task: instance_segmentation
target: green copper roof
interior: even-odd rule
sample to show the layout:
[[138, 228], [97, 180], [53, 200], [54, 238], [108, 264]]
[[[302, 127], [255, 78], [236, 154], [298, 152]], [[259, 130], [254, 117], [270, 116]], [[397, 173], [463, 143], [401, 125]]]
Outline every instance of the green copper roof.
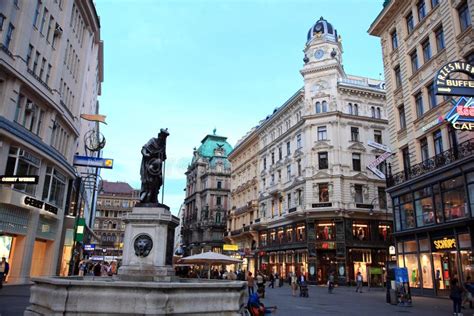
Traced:
[[[220, 136], [216, 135], [212, 135], [208, 134], [201, 142], [201, 146], [197, 150], [199, 156], [210, 159], [210, 158], [217, 157], [227, 158], [232, 150], [232, 146], [227, 142], [227, 137]], [[222, 156], [216, 155], [216, 149], [222, 149]], [[193, 161], [196, 159], [194, 157]]]

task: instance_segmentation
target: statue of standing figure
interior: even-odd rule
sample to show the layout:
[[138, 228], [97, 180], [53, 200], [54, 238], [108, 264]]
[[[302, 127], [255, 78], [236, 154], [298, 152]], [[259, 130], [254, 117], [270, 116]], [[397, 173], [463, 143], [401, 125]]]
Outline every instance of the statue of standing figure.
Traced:
[[163, 184], [163, 164], [166, 159], [166, 140], [169, 134], [167, 129], [160, 129], [160, 132], [157, 138], [152, 138], [143, 146], [141, 151], [142, 155], [141, 170], [140, 169], [141, 180], [140, 203], [151, 203], [155, 204], [158, 203], [158, 196], [160, 188]]

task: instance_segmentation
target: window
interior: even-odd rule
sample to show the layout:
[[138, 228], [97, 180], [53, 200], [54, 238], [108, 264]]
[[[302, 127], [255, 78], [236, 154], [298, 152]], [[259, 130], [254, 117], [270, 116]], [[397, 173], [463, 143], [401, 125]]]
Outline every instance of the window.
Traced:
[[353, 115], [353, 108], [352, 103], [349, 103], [348, 106], [348, 114]]
[[443, 152], [443, 144], [441, 130], [438, 130], [433, 133], [434, 148], [435, 150], [435, 155], [437, 155]]
[[401, 87], [402, 85], [402, 80], [400, 66], [398, 66], [394, 68], [395, 82], [396, 85], [395, 86], [396, 89]]
[[359, 141], [359, 129], [356, 127], [351, 127], [351, 141]]
[[301, 164], [301, 160], [298, 160], [297, 162], [298, 176], [301, 176], [302, 172]]
[[62, 206], [63, 202], [66, 185], [66, 177], [55, 168], [48, 166], [46, 172], [43, 190], [42, 199], [60, 207]]
[[423, 104], [423, 100], [422, 93], [420, 92], [415, 95], [415, 102], [417, 117], [419, 117], [423, 116], [424, 112]]
[[455, 178], [450, 179], [441, 183], [442, 198], [445, 218], [448, 221], [467, 216], [467, 199], [464, 187], [463, 175]]
[[222, 189], [222, 181], [219, 181], [218, 179], [217, 184], [217, 189]]
[[371, 107], [371, 114], [372, 118], [376, 118], [376, 116], [375, 107]]
[[[41, 164], [41, 160], [35, 156], [28, 152], [22, 149], [12, 146], [10, 148], [5, 171], [4, 175], [15, 176], [25, 176], [38, 175], [39, 169]], [[36, 184], [14, 184], [13, 187], [18, 190], [34, 195], [36, 191]]]
[[358, 153], [353, 153], [352, 156], [353, 170], [356, 171], [361, 171], [361, 155]]
[[376, 118], [382, 119], [381, 118], [381, 108], [379, 107], [377, 107], [377, 113]]
[[402, 149], [402, 155], [404, 170], [406, 171], [410, 168], [410, 164], [409, 149], [410, 148], [406, 147]]
[[297, 138], [297, 148], [300, 149], [302, 147], [301, 134], [298, 134], [296, 138]]
[[471, 21], [470, 14], [468, 6], [467, 1], [464, 1], [458, 8], [458, 13], [460, 24], [461, 32], [463, 32], [471, 25]]
[[442, 26], [435, 31], [436, 42], [437, 48], [437, 52], [439, 52], [445, 48], [445, 44], [444, 33]]
[[386, 194], [385, 189], [384, 187], [378, 187], [378, 198], [379, 208], [382, 209], [387, 209], [387, 198]]
[[44, 24], [45, 24], [46, 16], [48, 12], [47, 8], [45, 7], [43, 11], [43, 15], [42, 17], [40, 29], [40, 33], [43, 34]]
[[267, 165], [266, 160], [266, 158], [263, 158], [263, 170], [266, 170]]
[[413, 31], [414, 27], [414, 23], [413, 14], [410, 12], [406, 17], [407, 33], [411, 33]]
[[417, 9], [419, 21], [423, 20], [426, 15], [426, 7], [425, 2], [424, 0], [420, 0], [417, 5]]
[[281, 182], [281, 177], [282, 179], [281, 174], [281, 170], [279, 170], [277, 171], [278, 175], [278, 181]]
[[3, 24], [6, 18], [3, 14], [0, 13], [0, 31], [4, 30], [3, 29]]
[[216, 198], [216, 204], [217, 206], [221, 206], [222, 204], [222, 197], [218, 196]]
[[422, 46], [424, 61], [425, 63], [429, 61], [430, 60], [432, 56], [430, 42], [428, 37], [422, 44]]
[[291, 165], [287, 165], [287, 180], [289, 181], [291, 178]]
[[362, 185], [358, 184], [354, 184], [354, 194], [355, 203], [363, 203], [363, 189]]
[[36, 73], [36, 70], [40, 55], [41, 54], [37, 51], [36, 50], [35, 58], [33, 63], [32, 72], [35, 73]]
[[281, 145], [278, 149], [279, 160], [282, 160], [283, 156], [282, 149]]
[[439, 0], [431, 0], [432, 8], [434, 8], [439, 4]]
[[37, 23], [40, 11], [41, 0], [37, 0], [34, 16], [33, 21], [33, 26], [36, 27], [37, 27]]
[[434, 224], [435, 221], [434, 208], [432, 197], [431, 187], [425, 187], [424, 189], [418, 190], [414, 192], [415, 202], [416, 223], [418, 227], [426, 226], [427, 225]]
[[288, 157], [291, 153], [291, 146], [289, 140], [286, 144], [287, 154]]
[[39, 74], [39, 77], [42, 81], [43, 77], [44, 69], [45, 69], [46, 59], [44, 58], [43, 57], [42, 61]]
[[27, 50], [26, 61], [27, 67], [29, 70], [30, 66], [30, 63], [32, 54], [34, 47], [30, 44], [29, 43], [28, 52]]
[[317, 113], [321, 113], [321, 106], [320, 102], [316, 102], [315, 107], [316, 114]]
[[358, 108], [358, 104], [354, 104], [354, 115], [358, 116], [359, 115]]
[[413, 200], [412, 193], [408, 193], [406, 194], [401, 196], [397, 199], [393, 199], [395, 203], [399, 201], [400, 205], [401, 225], [401, 229], [404, 230], [412, 228], [416, 227], [415, 226], [415, 215], [412, 200]]
[[365, 240], [370, 240], [370, 234], [369, 225], [367, 222], [363, 222], [355, 221], [352, 226], [353, 234], [353, 238], [356, 240], [364, 241]]
[[275, 164], [275, 153], [273, 152], [271, 152], [271, 157], [272, 165]]
[[399, 117], [400, 130], [406, 129], [406, 120], [404, 106], [402, 105], [398, 107]]
[[318, 129], [318, 141], [327, 140], [327, 131], [326, 126], [319, 126]]
[[322, 112], [328, 112], [328, 106], [326, 101], [323, 101], [322, 104]]
[[49, 80], [52, 67], [51, 63], [50, 65], [49, 63], [48, 66], [45, 79], [45, 83], [48, 84]]
[[316, 236], [317, 240], [335, 240], [336, 236], [335, 224], [332, 222], [318, 222], [316, 225]]
[[398, 48], [398, 39], [396, 30], [395, 30], [391, 33], [391, 37], [392, 49], [394, 50]]
[[46, 35], [46, 39], [49, 43], [50, 39], [51, 31], [54, 24], [54, 19], [52, 15], [50, 15], [50, 17], [48, 25], [48, 29]]
[[328, 153], [326, 152], [320, 152], [319, 154], [318, 152], [319, 169], [328, 169]]
[[411, 62], [412, 72], [414, 73], [418, 70], [419, 66], [417, 52], [416, 50], [410, 54], [410, 58]]
[[474, 52], [472, 52], [465, 57], [466, 62], [472, 65], [474, 64]]
[[7, 49], [9, 49], [9, 46], [11, 42], [13, 34], [14, 27], [10, 22], [9, 24], [5, 39], [3, 46]]
[[435, 92], [434, 82], [432, 82], [427, 86], [428, 98], [430, 108], [433, 108], [437, 106], [437, 100]]
[[377, 143], [382, 144], [382, 131], [380, 130], [374, 130], [374, 141]]
[[425, 138], [420, 139], [420, 144], [421, 160], [424, 161], [428, 159], [429, 159], [429, 151], [428, 144], [426, 136]]
[[319, 191], [319, 202], [329, 202], [329, 187], [328, 183], [320, 183], [319, 185], [318, 183]]

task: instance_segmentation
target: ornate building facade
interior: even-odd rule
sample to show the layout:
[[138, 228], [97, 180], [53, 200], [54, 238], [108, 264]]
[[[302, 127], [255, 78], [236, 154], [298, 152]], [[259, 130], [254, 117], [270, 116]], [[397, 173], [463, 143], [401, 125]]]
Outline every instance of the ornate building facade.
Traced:
[[114, 182], [102, 181], [101, 190], [99, 193], [97, 203], [97, 209], [93, 228], [96, 238], [92, 241], [95, 245], [95, 250], [88, 253], [90, 257], [100, 260], [107, 259], [113, 260], [120, 259], [122, 255], [124, 233], [125, 231], [125, 223], [121, 220], [126, 214], [131, 212], [135, 204], [139, 202], [139, 190], [133, 189], [128, 183], [122, 182]]
[[80, 213], [84, 217], [92, 217], [92, 192], [80, 188], [81, 199], [70, 198], [79, 173], [73, 166], [73, 157], [75, 153], [84, 154], [81, 137], [92, 127], [79, 118], [82, 113], [96, 114], [103, 76], [103, 61], [99, 19], [92, 1], [0, 1], [0, 174], [14, 176], [38, 176], [37, 184], [26, 184], [0, 185], [0, 255], [5, 256], [10, 263], [11, 270], [8, 277], [9, 283], [28, 283], [31, 276], [68, 274], [73, 245], [75, 217]]
[[257, 128], [254, 128], [238, 142], [228, 158], [232, 165], [231, 188], [231, 208], [228, 218], [228, 226], [225, 242], [239, 246], [237, 251], [243, 258], [243, 262], [242, 269], [255, 273], [256, 263], [256, 250], [258, 238], [258, 233], [253, 224], [258, 222], [258, 150], [259, 146]]
[[[357, 272], [363, 272], [365, 280], [371, 279], [372, 284], [380, 284], [382, 268], [386, 262], [388, 242], [392, 227], [386, 201], [384, 171], [384, 163], [378, 166], [381, 178], [365, 167], [385, 152], [381, 148], [388, 141], [384, 83], [380, 81], [346, 74], [342, 65], [342, 44], [337, 32], [331, 24], [321, 18], [309, 30], [305, 47], [304, 65], [301, 71], [305, 85], [266, 118], [240, 144], [253, 143], [252, 137], [258, 138], [257, 167], [257, 184], [247, 187], [258, 189], [258, 212], [253, 210], [254, 217], [245, 226], [253, 237], [253, 231], [258, 232], [256, 259], [256, 269], [287, 276], [289, 272], [305, 274], [310, 282], [324, 284], [330, 272], [334, 272], [342, 285], [354, 279]], [[237, 207], [244, 204], [237, 200], [232, 225], [238, 217]], [[234, 167], [232, 179], [242, 177]], [[239, 185], [248, 181], [240, 179], [236, 185], [237, 197]], [[376, 148], [368, 146], [369, 141], [381, 145]], [[243, 199], [253, 202], [254, 196], [250, 194]], [[256, 157], [247, 157], [248, 165]], [[237, 152], [230, 155], [237, 158], [241, 155]], [[245, 179], [251, 179], [254, 174], [250, 173]], [[232, 228], [243, 229], [237, 225]]]
[[214, 130], [214, 134], [207, 135], [201, 142], [200, 148], [194, 150], [192, 160], [185, 174], [187, 178], [186, 189], [185, 207], [181, 229], [183, 242], [183, 246], [186, 255], [195, 254], [208, 251], [222, 252], [223, 238], [227, 224], [227, 215], [230, 205], [230, 163], [227, 156], [233, 150], [226, 137], [216, 135]]
[[[397, 257], [398, 266], [407, 268], [410, 276], [410, 286], [413, 293], [431, 295], [449, 295], [450, 280], [455, 277], [464, 282], [469, 275], [473, 279], [472, 263], [474, 208], [474, 148], [473, 131], [457, 129], [445, 119], [448, 113], [463, 96], [448, 96], [436, 95], [436, 73], [448, 62], [464, 61], [474, 68], [474, 30], [472, 26], [474, 15], [474, 5], [472, 1], [455, 0], [445, 1], [432, 0], [408, 1], [393, 0], [384, 2], [384, 7], [370, 27], [369, 33], [381, 39], [387, 91], [387, 106], [389, 122], [389, 136], [396, 156], [390, 160], [391, 168], [387, 183], [393, 203]], [[451, 246], [440, 248], [436, 246], [439, 240], [451, 240]]]

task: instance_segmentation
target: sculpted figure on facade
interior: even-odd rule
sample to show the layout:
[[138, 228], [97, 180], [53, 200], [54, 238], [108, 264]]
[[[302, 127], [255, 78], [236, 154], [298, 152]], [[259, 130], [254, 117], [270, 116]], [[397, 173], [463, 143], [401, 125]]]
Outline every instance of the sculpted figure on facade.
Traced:
[[140, 173], [141, 177], [140, 203], [158, 203], [157, 198], [160, 188], [163, 184], [163, 164], [166, 159], [166, 140], [169, 134], [167, 129], [161, 129], [157, 138], [152, 138], [143, 146], [141, 151], [142, 155], [142, 160]]

